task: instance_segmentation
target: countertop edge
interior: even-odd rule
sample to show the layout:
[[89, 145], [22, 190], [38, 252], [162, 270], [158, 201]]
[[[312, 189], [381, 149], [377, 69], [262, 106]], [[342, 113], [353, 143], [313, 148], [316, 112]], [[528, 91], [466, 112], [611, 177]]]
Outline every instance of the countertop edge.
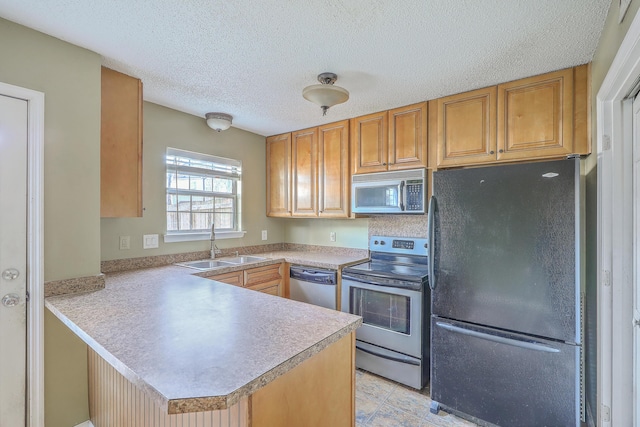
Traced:
[[247, 397], [276, 379], [290, 371], [303, 362], [357, 329], [362, 323], [362, 317], [355, 320], [289, 359], [258, 377], [226, 395], [182, 398], [176, 399], [169, 398], [151, 386], [130, 368], [108, 351], [92, 337], [56, 308], [55, 304], [45, 299], [45, 307], [97, 354], [113, 367], [116, 371], [146, 394], [162, 408], [167, 410], [167, 414], [176, 414], [220, 410], [226, 409], [239, 402], [242, 398]]
[[168, 400], [168, 414], [177, 414], [224, 409], [232, 406], [245, 397], [247, 397], [276, 379], [281, 376], [287, 373], [302, 363], [325, 349], [332, 344], [354, 331], [362, 324], [362, 320], [360, 319], [344, 327], [340, 330], [327, 337], [293, 357], [260, 376], [226, 396], [217, 396], [197, 398], [173, 399]]
[[125, 378], [137, 387], [143, 392], [151, 397], [161, 408], [168, 408], [168, 398], [151, 386], [131, 369], [108, 351], [87, 333], [79, 327], [72, 321], [57, 309], [54, 304], [50, 303], [45, 298], [45, 307], [83, 341], [88, 346]]

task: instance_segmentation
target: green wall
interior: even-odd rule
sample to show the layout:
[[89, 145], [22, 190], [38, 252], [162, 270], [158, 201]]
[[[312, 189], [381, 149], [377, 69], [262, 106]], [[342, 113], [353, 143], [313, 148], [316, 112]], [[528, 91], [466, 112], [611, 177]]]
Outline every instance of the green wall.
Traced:
[[[101, 218], [101, 260], [107, 260], [209, 250], [209, 241], [164, 243], [162, 236], [166, 231], [165, 202], [165, 172], [164, 157], [167, 147], [171, 147], [241, 160], [243, 164], [241, 220], [242, 228], [247, 233], [242, 238], [218, 240], [216, 245], [220, 248], [238, 247], [283, 242], [286, 221], [266, 217], [266, 163], [265, 138], [233, 127], [223, 132], [216, 132], [206, 125], [205, 119], [154, 104], [145, 102], [143, 108], [144, 121], [143, 138], [143, 202], [144, 212], [142, 218]], [[159, 249], [142, 249], [143, 234], [160, 234]], [[119, 250], [119, 236], [130, 236], [131, 250]], [[261, 241], [261, 230], [268, 230], [268, 241]]]
[[[100, 71], [101, 57], [94, 53], [0, 18], [0, 81], [45, 93], [44, 170], [44, 274], [46, 281], [93, 275], [100, 273], [99, 194]], [[47, 312], [45, 319], [45, 419], [46, 427], [70, 427], [88, 419], [86, 359], [86, 346]]]

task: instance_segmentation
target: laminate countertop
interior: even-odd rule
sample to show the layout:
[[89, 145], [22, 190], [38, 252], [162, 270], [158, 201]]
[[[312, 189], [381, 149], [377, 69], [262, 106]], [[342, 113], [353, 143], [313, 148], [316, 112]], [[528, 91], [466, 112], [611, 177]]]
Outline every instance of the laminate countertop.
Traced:
[[[193, 274], [196, 270], [174, 265], [107, 274], [105, 288], [97, 291], [46, 298], [46, 307], [127, 379], [148, 394], [170, 414], [224, 409], [232, 405], [358, 328], [362, 321], [360, 317], [298, 302], [206, 279]], [[273, 254], [269, 261], [249, 264], [248, 268], [278, 261], [282, 254]]]

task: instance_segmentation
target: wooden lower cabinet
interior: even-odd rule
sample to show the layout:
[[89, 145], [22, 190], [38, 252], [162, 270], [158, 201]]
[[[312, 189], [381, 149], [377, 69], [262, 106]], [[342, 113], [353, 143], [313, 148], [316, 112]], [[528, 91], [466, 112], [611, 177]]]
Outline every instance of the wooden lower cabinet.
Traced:
[[265, 293], [278, 296], [285, 296], [285, 286], [284, 263], [275, 264], [258, 267], [212, 276], [207, 277], [208, 279], [230, 284]]
[[282, 426], [331, 427], [353, 427], [355, 423], [355, 332], [352, 332], [247, 397], [241, 398], [235, 405], [223, 410], [178, 414], [170, 414], [146, 393], [130, 382], [89, 347], [88, 354], [89, 404], [90, 419], [95, 427], [160, 427], [165, 426], [186, 427], [190, 426], [215, 427], [277, 427]]
[[254, 393], [250, 398], [249, 408], [252, 427], [297, 426], [316, 427], [353, 427], [355, 423], [355, 331], [334, 343], [322, 351]]
[[235, 272], [226, 273], [214, 276], [207, 278], [209, 279], [229, 284], [242, 287], [243, 285], [243, 271], [237, 271]]

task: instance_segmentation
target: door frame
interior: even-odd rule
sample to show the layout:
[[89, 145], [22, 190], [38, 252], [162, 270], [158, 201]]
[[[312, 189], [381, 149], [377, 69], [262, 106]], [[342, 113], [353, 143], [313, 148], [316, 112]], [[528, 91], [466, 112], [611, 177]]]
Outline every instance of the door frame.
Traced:
[[27, 308], [27, 393], [25, 397], [27, 426], [34, 427], [44, 426], [44, 270], [43, 247], [44, 242], [43, 223], [44, 189], [44, 93], [0, 82], [0, 94], [27, 101], [28, 109], [27, 164], [27, 290], [29, 297]]
[[633, 226], [633, 134], [624, 100], [634, 86], [640, 73], [640, 13], [636, 15], [610, 67], [597, 95], [597, 177], [598, 217], [597, 244], [598, 322], [597, 387], [598, 393], [597, 424], [603, 426], [640, 424], [633, 407], [634, 393], [638, 391], [633, 382], [633, 278], [634, 268], [633, 251], [634, 239], [632, 234]]

